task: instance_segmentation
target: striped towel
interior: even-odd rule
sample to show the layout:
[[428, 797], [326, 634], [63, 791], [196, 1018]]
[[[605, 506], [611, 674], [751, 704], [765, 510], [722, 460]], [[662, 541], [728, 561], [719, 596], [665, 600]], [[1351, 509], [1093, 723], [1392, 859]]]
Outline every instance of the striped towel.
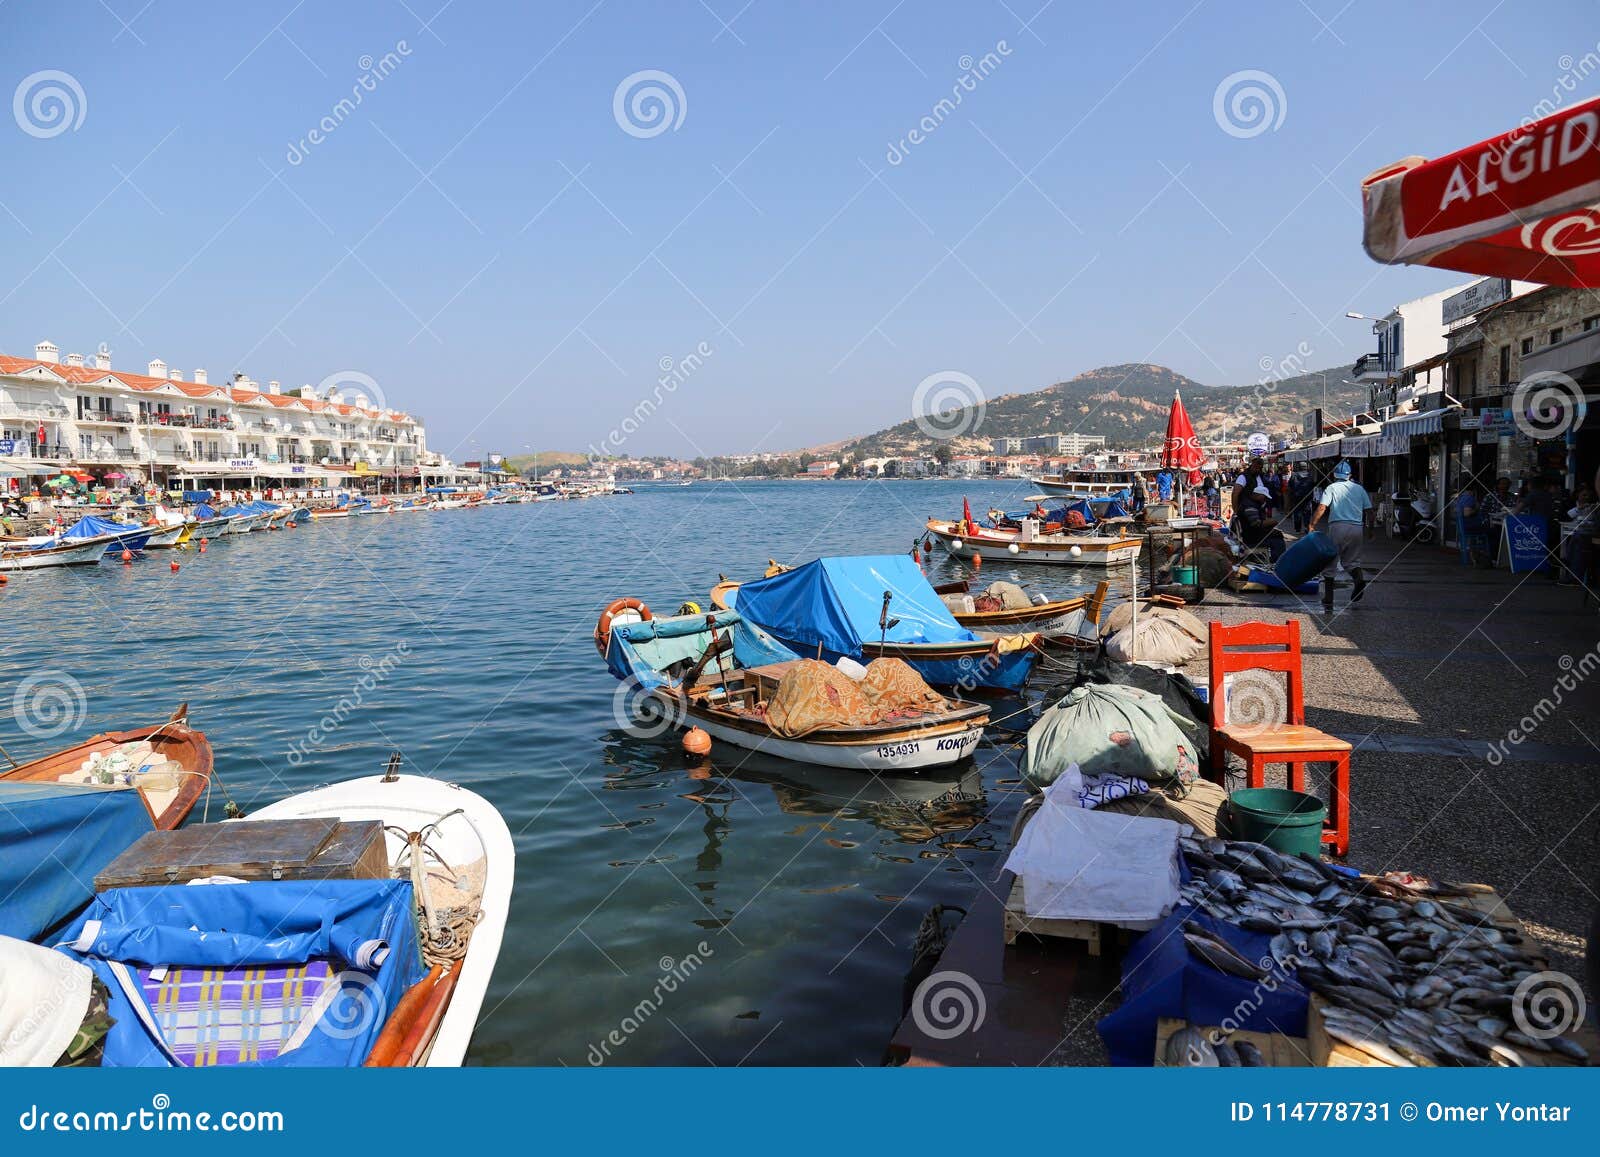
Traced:
[[314, 1025], [329, 1001], [336, 995], [341, 983], [327, 960], [318, 959], [299, 966], [224, 969], [193, 967], [138, 968], [138, 979], [149, 1011], [171, 1051], [182, 1064], [198, 1067], [268, 1061], [298, 1044], [297, 1031]]

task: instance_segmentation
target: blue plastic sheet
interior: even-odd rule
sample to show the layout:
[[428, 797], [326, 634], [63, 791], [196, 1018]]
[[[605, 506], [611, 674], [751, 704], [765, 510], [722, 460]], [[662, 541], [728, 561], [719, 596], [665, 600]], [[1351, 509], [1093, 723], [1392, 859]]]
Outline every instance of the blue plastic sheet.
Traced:
[[[906, 555], [822, 558], [785, 573], [742, 585], [736, 598], [739, 612], [803, 654], [809, 654], [819, 645], [831, 655], [859, 656], [863, 642], [880, 640], [904, 643], [944, 643], [976, 640], [976, 634], [959, 625], [939, 598], [916, 563]], [[887, 617], [899, 621], [882, 634], [879, 623], [885, 591], [892, 595]]]
[[93, 877], [142, 835], [153, 830], [153, 822], [138, 792], [93, 786], [46, 783], [0, 782], [0, 934], [34, 942], [75, 914], [93, 897]]
[[[347, 1017], [331, 1018], [310, 1033], [300, 1048], [260, 1064], [280, 1067], [361, 1065], [382, 1029], [385, 1015], [425, 973], [419, 949], [409, 880], [322, 880], [125, 888], [100, 893], [65, 937], [72, 954], [94, 969], [111, 993], [110, 1013], [116, 1023], [105, 1042], [105, 1066], [170, 1067], [173, 1062], [120, 983], [113, 961], [130, 971], [140, 966], [231, 968], [292, 965], [322, 959], [350, 974], [343, 988], [364, 1015], [353, 1025]], [[372, 962], [373, 947], [380, 942], [389, 948], [380, 965]]]
[[[1096, 1024], [1114, 1066], [1152, 1066], [1158, 1019], [1166, 1017], [1180, 1018], [1197, 1027], [1220, 1027], [1304, 1037], [1310, 994], [1295, 980], [1273, 967], [1267, 935], [1253, 933], [1184, 906], [1131, 944], [1123, 961], [1121, 986], [1123, 1005]], [[1183, 936], [1183, 923], [1188, 919], [1200, 924], [1251, 961], [1266, 961], [1271, 970], [1267, 980], [1253, 981], [1223, 973], [1191, 955]]]

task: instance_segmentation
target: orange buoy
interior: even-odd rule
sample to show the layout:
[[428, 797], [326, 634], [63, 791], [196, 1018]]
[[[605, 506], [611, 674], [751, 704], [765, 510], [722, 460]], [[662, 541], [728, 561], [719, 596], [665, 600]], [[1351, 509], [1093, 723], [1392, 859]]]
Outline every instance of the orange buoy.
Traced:
[[703, 756], [709, 753], [711, 748], [711, 738], [706, 731], [698, 727], [693, 727], [684, 734], [682, 744], [685, 753], [694, 756]]
[[132, 556], [131, 551], [125, 548], [121, 553], [121, 561], [125, 564], [131, 563]]
[[297, 525], [296, 521], [291, 520], [286, 524], [288, 529], [295, 529]]
[[975, 550], [972, 556], [972, 563], [975, 571], [981, 569], [982, 560], [982, 556]]
[[178, 573], [180, 569], [180, 565], [178, 561], [175, 560], [170, 563], [170, 569], [172, 573]]

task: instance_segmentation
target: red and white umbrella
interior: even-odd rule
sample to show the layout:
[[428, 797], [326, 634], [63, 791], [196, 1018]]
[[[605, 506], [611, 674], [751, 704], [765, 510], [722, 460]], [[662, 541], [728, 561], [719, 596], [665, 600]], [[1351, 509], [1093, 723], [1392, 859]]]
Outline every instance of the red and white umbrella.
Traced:
[[1375, 260], [1388, 264], [1423, 264], [1470, 273], [1580, 288], [1600, 287], [1600, 98], [1594, 98], [1435, 160], [1412, 156], [1372, 173], [1363, 181], [1364, 247]]
[[[1182, 401], [1179, 392], [1175, 390], [1174, 397], [1169, 414], [1161, 460], [1163, 468], [1181, 470], [1195, 474], [1204, 461], [1204, 454], [1200, 447], [1197, 436]], [[1188, 480], [1192, 483], [1198, 480], [1192, 477]]]

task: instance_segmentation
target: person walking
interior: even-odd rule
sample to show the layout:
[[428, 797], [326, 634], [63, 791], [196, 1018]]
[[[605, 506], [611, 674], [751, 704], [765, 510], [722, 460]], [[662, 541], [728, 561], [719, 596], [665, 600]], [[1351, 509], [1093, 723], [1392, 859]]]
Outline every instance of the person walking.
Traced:
[[1318, 505], [1310, 520], [1310, 530], [1315, 531], [1325, 516], [1328, 521], [1328, 534], [1338, 551], [1337, 558], [1329, 562], [1322, 579], [1322, 600], [1324, 609], [1331, 612], [1333, 608], [1334, 577], [1337, 565], [1341, 565], [1352, 577], [1351, 605], [1362, 598], [1367, 582], [1359, 563], [1365, 536], [1365, 525], [1372, 509], [1371, 499], [1364, 487], [1351, 480], [1352, 470], [1349, 462], [1341, 460], [1333, 470], [1333, 482], [1324, 488]]

